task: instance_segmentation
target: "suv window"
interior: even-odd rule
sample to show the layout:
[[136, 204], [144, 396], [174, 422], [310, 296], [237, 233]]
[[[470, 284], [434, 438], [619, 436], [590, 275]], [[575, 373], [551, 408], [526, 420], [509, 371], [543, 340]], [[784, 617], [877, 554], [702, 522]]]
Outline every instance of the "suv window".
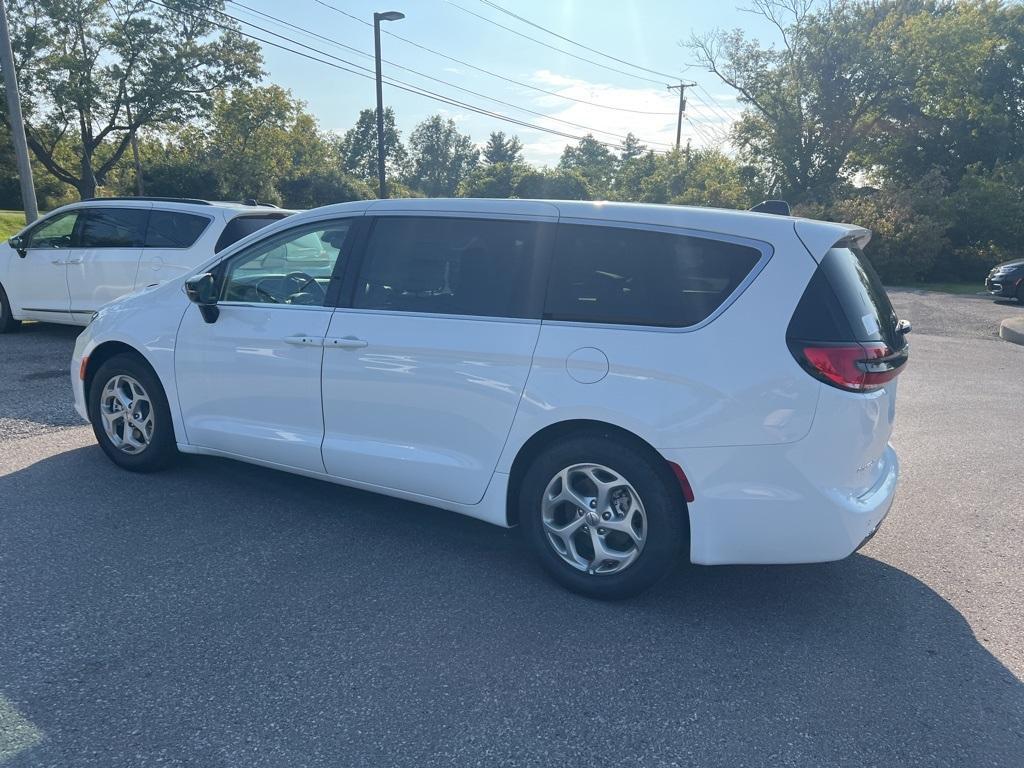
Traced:
[[236, 302], [322, 306], [326, 303], [328, 286], [338, 260], [344, 258], [343, 250], [351, 225], [351, 219], [329, 222], [320, 222], [281, 233], [246, 249], [227, 263], [222, 293], [223, 300]]
[[79, 217], [80, 211], [72, 211], [58, 216], [43, 223], [30, 233], [27, 248], [69, 248], [75, 246], [74, 232], [76, 223]]
[[174, 211], [158, 210], [153, 210], [150, 214], [145, 243], [146, 247], [157, 248], [190, 248], [205, 230], [211, 221], [208, 217]]
[[539, 222], [437, 217], [380, 217], [374, 224], [353, 300], [355, 308], [495, 317], [526, 317], [530, 316], [531, 290], [537, 251], [544, 233], [552, 225]]
[[885, 290], [874, 268], [858, 247], [841, 243], [830, 249], [821, 262], [821, 269], [826, 275], [853, 332], [853, 338], [860, 342], [884, 341], [895, 349], [902, 345], [896, 330], [898, 320]]
[[715, 239], [620, 227], [561, 224], [559, 228], [545, 309], [545, 319], [639, 325], [684, 327], [697, 324], [711, 315], [747, 276], [761, 258], [761, 252], [755, 248]]
[[217, 241], [214, 250], [219, 252], [243, 238], [286, 216], [286, 214], [280, 213], [267, 215], [239, 216], [228, 222]]
[[85, 210], [78, 228], [78, 247], [87, 248], [121, 248], [142, 247], [145, 242], [145, 235], [149, 211], [145, 209], [125, 208], [97, 208]]

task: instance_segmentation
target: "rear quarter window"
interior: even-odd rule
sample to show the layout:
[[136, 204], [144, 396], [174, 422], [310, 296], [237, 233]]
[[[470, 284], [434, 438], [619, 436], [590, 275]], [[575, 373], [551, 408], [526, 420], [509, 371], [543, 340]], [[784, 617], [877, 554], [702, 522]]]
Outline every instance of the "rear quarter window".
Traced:
[[288, 214], [280, 213], [261, 215], [246, 215], [237, 217], [228, 222], [217, 241], [214, 252], [219, 252], [245, 237], [261, 229], [278, 220], [283, 218]]
[[149, 223], [146, 235], [146, 247], [155, 248], [188, 248], [192, 246], [206, 229], [211, 220], [207, 217], [176, 211], [153, 210], [150, 214]]
[[688, 327], [702, 322], [718, 309], [751, 272], [763, 255], [757, 248], [712, 238], [619, 227], [561, 224], [558, 230], [545, 308], [545, 319], [647, 326]]

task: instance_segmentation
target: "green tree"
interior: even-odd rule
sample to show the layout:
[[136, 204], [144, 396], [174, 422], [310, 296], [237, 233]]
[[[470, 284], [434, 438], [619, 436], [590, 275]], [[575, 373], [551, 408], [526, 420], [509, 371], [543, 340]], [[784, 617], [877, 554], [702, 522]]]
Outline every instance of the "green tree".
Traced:
[[495, 131], [490, 134], [488, 141], [482, 151], [482, 160], [488, 164], [499, 164], [516, 165], [524, 162], [522, 150], [523, 146], [521, 140], [516, 136], [507, 137], [505, 133], [500, 131]]
[[230, 94], [220, 95], [215, 99], [208, 142], [208, 161], [218, 181], [218, 196], [230, 199], [253, 197], [270, 202], [281, 201], [276, 186], [294, 167], [296, 154], [309, 153], [309, 120], [302, 120], [302, 105], [278, 85], [259, 88], [237, 89]]
[[463, 180], [478, 165], [479, 151], [473, 144], [469, 136], [459, 133], [452, 119], [434, 115], [421, 122], [412, 132], [409, 139], [410, 167], [406, 180], [409, 185], [420, 190], [429, 197], [443, 197], [456, 195]]
[[[378, 163], [376, 109], [365, 109], [360, 111], [356, 124], [343, 135], [338, 148], [342, 170], [376, 187], [378, 176]], [[384, 119], [385, 170], [390, 184], [391, 180], [402, 177], [406, 172], [408, 165], [408, 154], [401, 140], [401, 136], [396, 126], [394, 111], [390, 108], [384, 108]]]
[[245, 40], [228, 21], [211, 22], [209, 13], [224, 8], [219, 0], [198, 5], [192, 0], [168, 0], [161, 6], [138, 0], [12, 0], [9, 13], [25, 112], [28, 143], [40, 163], [59, 180], [74, 187], [82, 198], [93, 197], [142, 128], [157, 130], [185, 123], [209, 110], [215, 91], [253, 81], [260, 75], [261, 54], [258, 44]]
[[515, 184], [514, 196], [518, 198], [535, 199], [592, 200], [592, 193], [587, 181], [578, 171], [557, 169], [531, 169], [524, 172]]
[[891, 105], [900, 85], [911, 75], [895, 66], [891, 52], [906, 10], [913, 4], [895, 0], [872, 2], [835, 2], [813, 11], [813, 0], [754, 0], [754, 9], [774, 26], [782, 39], [781, 47], [766, 46], [748, 38], [741, 30], [692, 37], [688, 45], [702, 65], [736, 91], [745, 111], [733, 130], [733, 137], [744, 158], [758, 168], [769, 191], [795, 201], [827, 196], [845, 179], [849, 157], [877, 127], [880, 117]]
[[751, 196], [744, 182], [740, 165], [736, 160], [716, 149], [710, 148], [690, 152], [675, 150], [655, 159], [652, 172], [641, 181], [641, 201], [725, 208], [747, 208], [752, 204]]
[[509, 198], [514, 196], [517, 184], [528, 167], [523, 164], [516, 164], [505, 162], [482, 164], [473, 169], [463, 181], [459, 191], [460, 196], [484, 198]]
[[567, 146], [564, 150], [558, 165], [558, 170], [578, 173], [587, 183], [589, 190], [600, 197], [610, 196], [611, 187], [617, 168], [617, 158], [608, 148], [591, 134], [586, 134], [576, 146]]
[[1024, 37], [1024, 5], [981, 1], [927, 4], [904, 20], [890, 54], [893, 69], [912, 74], [900, 83], [887, 110], [878, 116], [879, 126], [858, 156], [860, 167], [886, 180], [918, 178], [938, 167], [955, 187], [968, 168], [979, 165], [986, 169], [1024, 157]]

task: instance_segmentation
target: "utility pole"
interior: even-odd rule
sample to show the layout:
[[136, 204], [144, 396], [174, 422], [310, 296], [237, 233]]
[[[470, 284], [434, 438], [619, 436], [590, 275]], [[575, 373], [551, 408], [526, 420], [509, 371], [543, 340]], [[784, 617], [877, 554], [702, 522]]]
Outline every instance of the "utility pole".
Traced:
[[38, 218], [38, 210], [25, 132], [9, 31], [6, 6], [4, 0], [0, 0], [0, 67], [3, 71], [8, 109], [8, 121], [17, 164], [26, 223], [30, 224]]
[[380, 21], [396, 21], [405, 18], [401, 12], [390, 11], [382, 13], [375, 12], [373, 16], [376, 73], [377, 129], [378, 171], [379, 195], [381, 199], [388, 198], [385, 173], [385, 164], [386, 154], [385, 150], [384, 113], [382, 89]]
[[677, 85], [670, 85], [666, 88], [671, 91], [677, 89], [679, 90], [679, 106], [677, 124], [677, 132], [675, 146], [677, 150], [681, 147], [681, 127], [686, 104], [685, 92], [686, 88], [693, 87], [696, 83], [683, 83], [682, 81]]

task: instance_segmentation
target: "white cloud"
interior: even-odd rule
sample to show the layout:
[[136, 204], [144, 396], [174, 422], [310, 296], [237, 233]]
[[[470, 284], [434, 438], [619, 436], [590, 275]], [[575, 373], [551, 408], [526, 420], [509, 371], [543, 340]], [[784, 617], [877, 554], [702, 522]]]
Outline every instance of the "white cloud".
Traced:
[[[535, 118], [530, 121], [546, 128], [580, 136], [590, 131], [600, 140], [619, 144], [619, 137], [631, 132], [652, 149], [663, 152], [674, 145], [678, 105], [678, 92], [659, 89], [655, 87], [629, 88], [573, 78], [547, 70], [537, 70], [530, 78], [537, 86], [579, 102], [533, 92], [531, 107], [546, 113], [546, 117]], [[705, 102], [710, 100], [702, 93], [689, 98], [682, 130], [682, 142], [690, 138], [694, 146], [717, 145], [733, 120], [738, 117], [739, 109], [731, 105], [720, 105], [712, 109]], [[524, 140], [526, 158], [534, 163], [553, 165], [557, 162], [566, 144], [576, 143], [571, 139], [522, 128], [519, 132]], [[634, 110], [630, 112], [608, 109], [597, 105], [604, 105]]]

